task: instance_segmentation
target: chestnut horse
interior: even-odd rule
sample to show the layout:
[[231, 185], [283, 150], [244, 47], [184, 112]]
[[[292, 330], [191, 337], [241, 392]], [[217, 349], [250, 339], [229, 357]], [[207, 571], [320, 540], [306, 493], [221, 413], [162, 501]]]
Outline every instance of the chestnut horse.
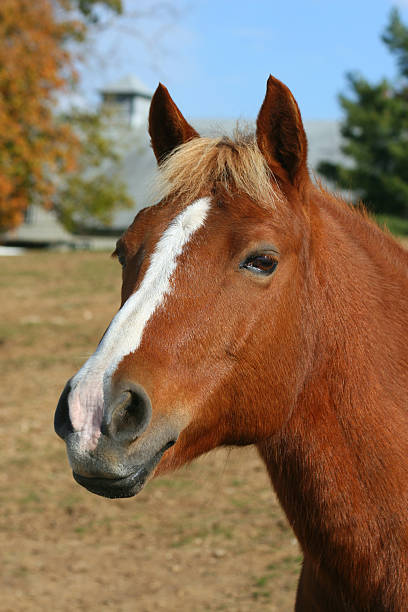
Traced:
[[159, 165], [156, 194], [159, 204], [141, 211], [119, 241], [115, 253], [124, 270], [121, 305], [93, 355], [64, 388], [55, 415], [55, 430], [65, 440], [74, 478], [91, 492], [108, 497], [128, 497], [137, 494], [151, 476], [165, 473], [220, 445], [255, 445], [265, 463], [276, 492], [302, 548], [304, 561], [297, 594], [296, 611], [408, 611], [408, 590], [408, 296], [407, 253], [365, 215], [311, 182], [307, 166], [307, 143], [297, 103], [286, 86], [270, 76], [254, 136], [203, 138], [190, 126], [161, 84], [151, 102], [149, 125], [152, 146]]

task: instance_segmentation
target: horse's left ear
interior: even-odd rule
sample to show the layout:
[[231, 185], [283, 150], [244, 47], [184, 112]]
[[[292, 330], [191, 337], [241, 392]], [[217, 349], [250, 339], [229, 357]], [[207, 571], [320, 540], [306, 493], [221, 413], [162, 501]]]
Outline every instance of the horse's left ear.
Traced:
[[298, 105], [289, 89], [280, 81], [270, 76], [267, 83], [266, 95], [257, 119], [257, 129], [256, 134], [258, 146], [276, 178], [284, 182], [288, 181], [293, 185], [299, 187], [303, 180], [308, 178], [307, 161], [307, 141]]
[[200, 135], [189, 125], [176, 105], [173, 101], [166, 87], [160, 83], [153, 96], [151, 103], [149, 115], [149, 131], [152, 147], [158, 163], [159, 163], [178, 146]]

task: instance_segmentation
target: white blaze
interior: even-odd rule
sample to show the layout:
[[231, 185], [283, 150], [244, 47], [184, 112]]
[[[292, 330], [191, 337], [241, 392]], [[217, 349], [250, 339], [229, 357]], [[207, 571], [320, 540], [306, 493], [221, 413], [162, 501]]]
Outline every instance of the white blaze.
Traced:
[[137, 350], [141, 342], [145, 326], [171, 289], [170, 279], [177, 266], [177, 259], [193, 234], [204, 224], [210, 205], [210, 198], [201, 198], [187, 207], [172, 221], [159, 240], [152, 255], [149, 267], [137, 292], [130, 296], [114, 318], [95, 352], [87, 361], [71, 381], [71, 391], [69, 397], [70, 417], [74, 430], [81, 432], [82, 445], [91, 449], [95, 447], [99, 437], [104, 405], [104, 397], [109, 396], [111, 378], [121, 360], [127, 355]]

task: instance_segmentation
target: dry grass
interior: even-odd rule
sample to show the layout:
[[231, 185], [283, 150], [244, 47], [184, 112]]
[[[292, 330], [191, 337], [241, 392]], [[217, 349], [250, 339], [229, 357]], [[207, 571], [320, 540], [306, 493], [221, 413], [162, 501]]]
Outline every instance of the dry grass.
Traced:
[[197, 612], [208, 610], [226, 610], [235, 612], [273, 610], [284, 612], [293, 608], [295, 586], [300, 564], [298, 547], [272, 492], [262, 464], [253, 450], [217, 451], [177, 474], [153, 482], [136, 498], [129, 500], [106, 500], [92, 495], [74, 483], [67, 464], [64, 447], [53, 432], [53, 413], [58, 396], [65, 382], [92, 351], [118, 305], [120, 269], [106, 254], [35, 254], [1, 259], [0, 286], [2, 292], [0, 324], [1, 368], [0, 441], [3, 467], [0, 473], [1, 611], [55, 610], [60, 611], [84, 610], [88, 612], [104, 610], [145, 612], [159, 610]]

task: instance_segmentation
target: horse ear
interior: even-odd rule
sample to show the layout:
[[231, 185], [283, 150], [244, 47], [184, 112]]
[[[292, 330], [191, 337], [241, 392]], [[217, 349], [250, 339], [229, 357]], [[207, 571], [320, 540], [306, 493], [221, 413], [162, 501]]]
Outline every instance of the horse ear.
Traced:
[[149, 115], [149, 131], [152, 147], [158, 163], [159, 163], [176, 147], [200, 135], [189, 125], [176, 105], [173, 101], [166, 87], [160, 83], [153, 96], [151, 103]]
[[303, 179], [308, 177], [307, 162], [307, 141], [298, 105], [289, 89], [280, 81], [270, 76], [267, 83], [266, 95], [257, 119], [257, 129], [256, 134], [258, 146], [275, 176], [284, 181], [288, 181], [295, 186], [299, 186]]

